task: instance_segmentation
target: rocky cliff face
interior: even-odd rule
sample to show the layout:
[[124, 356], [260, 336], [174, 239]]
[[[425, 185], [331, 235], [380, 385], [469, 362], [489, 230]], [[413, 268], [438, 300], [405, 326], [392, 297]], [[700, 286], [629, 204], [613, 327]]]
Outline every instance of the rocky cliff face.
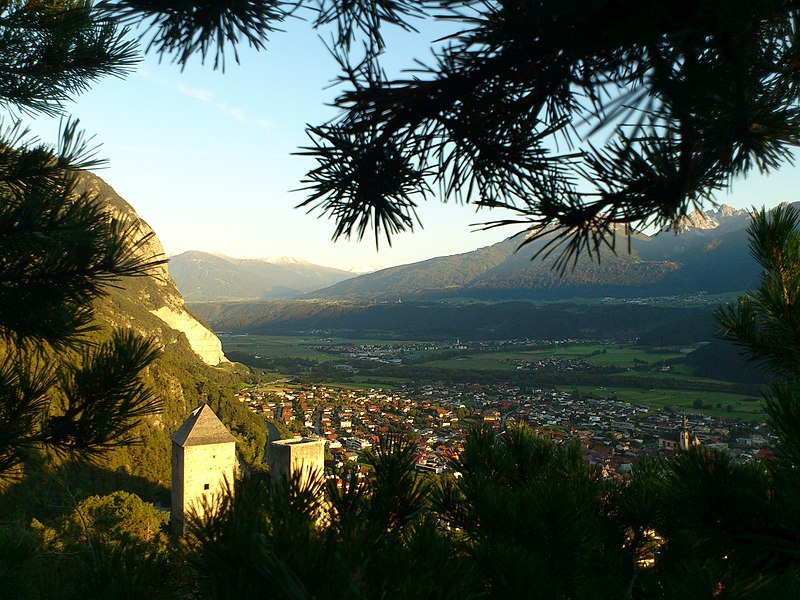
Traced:
[[205, 326], [186, 311], [184, 307], [173, 307], [164, 305], [156, 310], [149, 311], [173, 329], [182, 332], [186, 337], [193, 351], [207, 364], [215, 366], [228, 360], [223, 353], [220, 340]]
[[[223, 353], [221, 343], [214, 333], [187, 311], [184, 300], [168, 273], [167, 268], [165, 263], [155, 268], [149, 277], [129, 278], [122, 282], [119, 288], [111, 290], [109, 296], [103, 300], [98, 308], [98, 314], [113, 325], [133, 327], [145, 335], [153, 335], [164, 345], [174, 343], [183, 335], [194, 352], [204, 363], [214, 366], [227, 361]], [[151, 227], [139, 217], [133, 208], [102, 180], [93, 174], [86, 173], [81, 176], [79, 191], [87, 191], [97, 195], [100, 202], [107, 206], [113, 216], [128, 219], [139, 223], [142, 235], [153, 233]], [[164, 250], [157, 236], [153, 235], [136, 250], [147, 257], [164, 257]]]
[[751, 215], [747, 210], [741, 209], [736, 209], [728, 205], [723, 204], [716, 209], [707, 210], [703, 212], [699, 210], [695, 210], [686, 216], [681, 218], [677, 230], [681, 233], [692, 231], [714, 230], [723, 227], [727, 229], [732, 228], [745, 228], [749, 222]]
[[683, 232], [688, 231], [693, 229], [698, 230], [708, 230], [717, 228], [719, 224], [713, 217], [706, 212], [702, 212], [699, 210], [695, 210], [684, 217], [682, 217], [677, 227], [678, 231]]

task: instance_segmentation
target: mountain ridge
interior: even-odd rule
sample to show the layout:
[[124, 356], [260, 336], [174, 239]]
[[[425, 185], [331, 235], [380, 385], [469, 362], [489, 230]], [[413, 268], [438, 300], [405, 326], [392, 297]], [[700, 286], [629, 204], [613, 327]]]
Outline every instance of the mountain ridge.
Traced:
[[[148, 276], [128, 278], [108, 290], [108, 297], [101, 301], [98, 309], [103, 318], [112, 325], [131, 327], [147, 335], [154, 335], [164, 344], [173, 343], [176, 335], [182, 334], [193, 352], [207, 365], [214, 366], [226, 362], [221, 343], [211, 329], [196, 319], [188, 310], [184, 299], [168, 273], [166, 265], [154, 266]], [[98, 202], [114, 217], [138, 224], [140, 236], [147, 237], [146, 243], [138, 245], [136, 252], [148, 259], [164, 257], [164, 252], [160, 241], [148, 224], [142, 220], [130, 204], [115, 192], [113, 188], [95, 175], [85, 172], [80, 174], [77, 191], [90, 193], [98, 198]], [[145, 316], [146, 311], [152, 318]]]
[[557, 251], [544, 259], [536, 258], [537, 253], [546, 255], [546, 244], [552, 241], [555, 233], [548, 232], [531, 240], [525, 240], [523, 233], [475, 251], [399, 266], [360, 276], [308, 294], [304, 298], [313, 299], [367, 300], [382, 301], [410, 300], [419, 301], [463, 297], [485, 300], [537, 299], [563, 299], [573, 297], [627, 297], [684, 294], [704, 291], [712, 293], [743, 290], [755, 281], [759, 270], [747, 251], [746, 229], [750, 219], [750, 212], [723, 205], [705, 213], [695, 211], [680, 221], [678, 228], [653, 235], [633, 231], [628, 237], [622, 228], [615, 228], [616, 243], [623, 241], [630, 251], [615, 252], [604, 246], [592, 257], [580, 256], [574, 268], [560, 272], [556, 265]]
[[[237, 440], [237, 450], [245, 460], [256, 463], [262, 460], [266, 439], [262, 421], [232, 398], [242, 382], [222, 351], [221, 342], [206, 324], [200, 321], [190, 312], [164, 265], [153, 267], [147, 275], [123, 278], [104, 288], [104, 295], [94, 301], [97, 330], [92, 332], [90, 342], [96, 342], [109, 335], [113, 328], [130, 329], [143, 336], [154, 339], [162, 348], [161, 355], [141, 373], [142, 380], [162, 402], [162, 409], [156, 414], [144, 417], [134, 431], [143, 443], [130, 446], [115, 447], [101, 458], [92, 481], [81, 480], [81, 489], [95, 493], [110, 489], [129, 489], [160, 503], [169, 502], [171, 435], [199, 403], [206, 402], [231, 429]], [[100, 178], [88, 172], [80, 172], [75, 191], [91, 193], [110, 216], [138, 224], [140, 235], [150, 237], [134, 251], [148, 259], [163, 257], [162, 244], [148, 224], [139, 217], [134, 208]]]
[[283, 257], [278, 260], [266, 258], [242, 259], [214, 253], [192, 250], [169, 258], [169, 272], [185, 299], [190, 302], [283, 299], [298, 297], [307, 292], [332, 285], [347, 278], [354, 277], [352, 273], [338, 269], [316, 265], [302, 260]]
[[187, 300], [191, 303], [299, 299], [358, 301], [424, 301], [463, 297], [481, 300], [548, 299], [659, 296], [701, 292], [716, 293], [741, 291], [755, 284], [759, 270], [748, 251], [747, 227], [753, 212], [723, 204], [705, 211], [695, 210], [679, 219], [675, 227], [652, 234], [628, 230], [623, 223], [612, 227], [616, 251], [611, 247], [602, 246], [589, 257], [582, 253], [573, 267], [561, 272], [556, 263], [558, 250], [548, 256], [546, 245], [554, 240], [555, 229], [527, 240], [528, 232], [522, 232], [494, 244], [469, 251], [386, 268], [358, 275], [338, 270], [341, 280], [326, 284], [320, 277], [305, 279], [302, 288], [296, 281], [272, 279], [270, 283], [255, 283], [253, 273], [247, 281], [240, 275], [257, 261], [264, 269], [264, 259], [208, 258], [208, 254], [193, 250], [171, 260], [170, 270]]

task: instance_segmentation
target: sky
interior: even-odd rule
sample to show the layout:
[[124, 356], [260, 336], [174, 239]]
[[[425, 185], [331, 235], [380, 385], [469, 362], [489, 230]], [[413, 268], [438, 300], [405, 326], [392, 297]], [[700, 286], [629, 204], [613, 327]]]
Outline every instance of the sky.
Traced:
[[[104, 78], [65, 107], [99, 146], [99, 155], [109, 160], [106, 167], [95, 172], [109, 183], [155, 231], [169, 256], [196, 249], [240, 258], [293, 257], [321, 265], [359, 271], [402, 264], [468, 251], [494, 243], [518, 232], [512, 227], [479, 232], [474, 225], [503, 215], [433, 200], [420, 205], [418, 212], [424, 228], [394, 237], [390, 248], [383, 238], [377, 251], [373, 235], [361, 241], [331, 240], [334, 222], [294, 207], [306, 197], [298, 190], [304, 175], [316, 163], [292, 153], [307, 143], [305, 124], [320, 124], [335, 114], [326, 104], [334, 98], [338, 88], [330, 87], [339, 70], [318, 35], [307, 23], [292, 21], [283, 32], [273, 34], [265, 52], [242, 49], [238, 66], [228, 52], [225, 73], [195, 59], [182, 71], [179, 66], [149, 54], [126, 79]], [[756, 176], [734, 183], [733, 192], [720, 194], [717, 200], [740, 209], [800, 200], [800, 168], [788, 167], [768, 177]], [[390, 72], [412, 65], [412, 58], [430, 59], [430, 42], [443, 34], [441, 26], [429, 26], [416, 35], [391, 32], [387, 37], [389, 51], [383, 63]], [[40, 117], [24, 120], [43, 141], [55, 142], [58, 132], [58, 119]]]

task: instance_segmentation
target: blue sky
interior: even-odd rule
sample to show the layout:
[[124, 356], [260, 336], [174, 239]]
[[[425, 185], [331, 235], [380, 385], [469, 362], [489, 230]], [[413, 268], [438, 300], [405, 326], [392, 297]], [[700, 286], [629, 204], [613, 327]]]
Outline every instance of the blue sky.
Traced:
[[[292, 208], [305, 198], [301, 192], [292, 192], [313, 163], [305, 157], [292, 156], [292, 152], [306, 143], [305, 123], [320, 124], [334, 113], [325, 105], [337, 92], [328, 86], [339, 70], [318, 36], [306, 23], [289, 22], [286, 32], [273, 34], [266, 52], [241, 51], [241, 65], [235, 63], [230, 52], [224, 74], [195, 59], [184, 69], [149, 55], [127, 79], [103, 79], [66, 108], [101, 145], [100, 154], [109, 160], [108, 167], [97, 172], [152, 226], [170, 255], [194, 249], [242, 257], [289, 256], [328, 266], [348, 269], [395, 265], [466, 251], [496, 242], [516, 232], [512, 227], [476, 233], [471, 224], [502, 216], [455, 205], [429, 201], [418, 209], [424, 228], [394, 238], [391, 248], [384, 241], [376, 252], [374, 240], [331, 242], [334, 223]], [[736, 182], [732, 194], [721, 194], [717, 200], [740, 208], [800, 200], [800, 169], [788, 168], [769, 177], [751, 177], [747, 182]], [[390, 70], [411, 65], [411, 57], [429, 59], [429, 42], [443, 33], [440, 27], [431, 27], [417, 35], [390, 34], [386, 65]], [[57, 139], [58, 121], [39, 117], [31, 127], [45, 142]]]

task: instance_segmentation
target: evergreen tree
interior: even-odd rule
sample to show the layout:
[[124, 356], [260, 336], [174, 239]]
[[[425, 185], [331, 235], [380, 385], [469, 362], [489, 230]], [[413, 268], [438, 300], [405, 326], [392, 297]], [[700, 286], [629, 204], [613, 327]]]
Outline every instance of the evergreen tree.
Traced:
[[791, 468], [800, 465], [800, 214], [794, 207], [783, 205], [768, 213], [762, 209], [754, 218], [749, 230], [751, 254], [762, 267], [761, 281], [758, 289], [740, 298], [737, 304], [717, 311], [716, 316], [723, 329], [721, 334], [741, 347], [746, 358], [776, 377], [765, 398], [766, 410], [778, 436], [777, 449], [781, 463]]
[[371, 475], [365, 478], [356, 468], [343, 473], [344, 483], [339, 488], [335, 479], [324, 482], [321, 472], [303, 482], [298, 470], [288, 479], [252, 472], [236, 483], [235, 492], [223, 497], [216, 510], [209, 511], [203, 520], [194, 520], [189, 543], [191, 561], [200, 578], [200, 591], [205, 599], [254, 597], [339, 599], [396, 598], [460, 599], [479, 597], [483, 591], [470, 558], [437, 523], [431, 510], [431, 486], [413, 470], [415, 446], [400, 438], [385, 438], [376, 451], [366, 453]]
[[605, 503], [606, 491], [598, 469], [587, 465], [578, 446], [560, 447], [523, 425], [514, 425], [498, 436], [490, 429], [472, 431], [467, 438], [464, 449], [454, 466], [462, 476], [455, 481], [444, 480], [439, 492], [438, 509], [442, 517], [459, 535], [459, 542], [480, 573], [487, 598], [623, 598], [631, 574], [628, 569], [632, 547], [625, 544], [624, 529], [617, 526], [610, 517], [615, 508]]
[[[35, 447], [89, 460], [113, 444], [132, 442], [130, 431], [139, 418], [159, 408], [155, 397], [140, 383], [138, 375], [158, 354], [156, 343], [127, 331], [116, 331], [106, 341], [90, 342], [89, 335], [94, 330], [92, 301], [122, 276], [144, 275], [161, 257], [144, 256], [137, 248], [146, 241], [134, 223], [124, 222], [105, 212], [92, 195], [76, 193], [76, 170], [99, 164], [75, 122], [66, 121], [58, 147], [51, 147], [31, 138], [19, 123], [0, 132], [0, 376], [0, 482], [4, 481]], [[0, 104], [27, 112], [58, 112], [63, 101], [98, 77], [123, 74], [133, 61], [133, 45], [123, 40], [114, 24], [99, 18], [83, 3], [9, 3], [0, 8], [0, 57], [5, 75], [0, 86]]]
[[[75, 121], [65, 120], [59, 144], [51, 146], [32, 138], [19, 121], [0, 131], [0, 397], [0, 484], [36, 449], [45, 449], [59, 455], [92, 459], [111, 446], [133, 442], [131, 430], [141, 417], [159, 410], [159, 400], [142, 383], [138, 375], [158, 356], [157, 343], [124, 329], [104, 337], [97, 333], [92, 302], [122, 277], [146, 275], [165, 259], [142, 252], [147, 240], [135, 223], [125, 222], [101, 208], [101, 199], [77, 190], [77, 171], [101, 165]], [[225, 3], [193, 3], [152, 5], [148, 3], [24, 2], [13, 0], [0, 4], [0, 105], [12, 114], [62, 114], [65, 102], [104, 76], [125, 76], [138, 59], [136, 41], [124, 25], [150, 19], [155, 36], [149, 45], [162, 54], [174, 53], [183, 64], [195, 52], [204, 56], [216, 46], [216, 67], [220, 62], [226, 41], [235, 46], [239, 34], [256, 47], [264, 42], [270, 6], [247, 2], [230, 7]]]
[[727, 454], [697, 448], [660, 462], [647, 461], [636, 466], [629, 483], [613, 502], [623, 519], [629, 523], [643, 549], [647, 531], [658, 533], [659, 542], [653, 549], [656, 560], [652, 569], [641, 570], [635, 588], [642, 597], [745, 598], [796, 598], [800, 592], [800, 529], [798, 491], [800, 484], [797, 471], [800, 443], [800, 379], [798, 314], [800, 249], [800, 214], [790, 206], [781, 206], [768, 213], [764, 209], [755, 215], [749, 229], [751, 252], [763, 269], [759, 288], [741, 297], [735, 305], [716, 310], [716, 318], [723, 328], [719, 334], [740, 346], [745, 357], [775, 377], [764, 396], [768, 417], [777, 435], [776, 458], [763, 463], [736, 465]]
[[[317, 0], [313, 3], [111, 0], [103, 2], [6, 2], [0, 6], [0, 103], [13, 111], [58, 113], [66, 100], [103, 75], [123, 75], [135, 59], [126, 24], [149, 26], [149, 48], [183, 65], [196, 54], [224, 67], [225, 48], [244, 42], [260, 48], [282, 20], [311, 7], [315, 27], [334, 26], [333, 50], [344, 70], [339, 119], [309, 129], [312, 141], [305, 152], [319, 161], [306, 180], [310, 198], [302, 204], [335, 218], [335, 236], [391, 235], [415, 227], [417, 202], [437, 190], [441, 198], [515, 211], [525, 226], [562, 226], [553, 244], [566, 243], [565, 260], [613, 243], [613, 223], [670, 225], [739, 175], [780, 168], [798, 143], [797, 4], [788, 0], [604, 3], [556, 0], [498, 2], [385, 0]], [[443, 489], [433, 504], [430, 489], [412, 474], [410, 449], [398, 443], [371, 457], [374, 477], [362, 484], [354, 473], [344, 491], [329, 490], [329, 505], [321, 505], [313, 487], [249, 479], [206, 524], [198, 524], [198, 562], [210, 597], [255, 591], [287, 597], [342, 597], [338, 582], [347, 581], [354, 597], [468, 597], [471, 591], [536, 598], [539, 580], [549, 597], [733, 597], [751, 593], [784, 597], [797, 593], [800, 431], [800, 376], [798, 362], [800, 244], [797, 215], [787, 210], [755, 219], [753, 252], [764, 268], [762, 287], [720, 316], [730, 334], [779, 375], [767, 397], [768, 412], [779, 436], [778, 459], [764, 470], [735, 468], [719, 456], [690, 452], [658, 468], [641, 467], [625, 490], [605, 490], [573, 451], [561, 451], [518, 429], [499, 439], [475, 433], [461, 460], [463, 482]], [[92, 301], [120, 277], [144, 274], [158, 257], [141, 256], [135, 226], [114, 220], [88, 195], [75, 194], [75, 169], [95, 165], [75, 124], [68, 122], [57, 147], [38, 144], [13, 125], [0, 138], [0, 464], [3, 480], [36, 447], [90, 459], [109, 445], [126, 441], [133, 421], [158, 407], [137, 376], [157, 356], [154, 343], [124, 331], [92, 343]], [[439, 13], [461, 26], [428, 67], [404, 79], [389, 80], [379, 66], [384, 24], [412, 29], [414, 20]], [[640, 578], [631, 566], [651, 526], [667, 537], [651, 575]], [[236, 568], [238, 586], [215, 580], [214, 567]], [[667, 502], [637, 511], [636, 498], [651, 492]], [[130, 566], [112, 556], [107, 574]], [[438, 527], [437, 516], [459, 528], [453, 533]], [[353, 52], [356, 40], [364, 41], [365, 53]], [[327, 507], [327, 522], [316, 520]]]
[[[767, 463], [768, 495], [759, 502], [748, 502], [748, 511], [759, 518], [746, 533], [745, 544], [740, 557], [745, 574], [750, 574], [752, 579], [781, 582], [787, 580], [793, 585], [794, 593], [800, 593], [800, 554], [796, 551], [800, 544], [800, 499], [797, 492], [800, 487], [800, 320], [800, 213], [793, 206], [782, 205], [767, 213], [763, 208], [755, 217], [749, 229], [751, 253], [763, 269], [759, 287], [739, 299], [737, 304], [717, 311], [716, 318], [723, 327], [721, 334], [741, 347], [746, 358], [773, 375], [774, 379], [764, 396], [766, 412], [777, 437], [775, 447], [776, 459]], [[741, 532], [741, 525], [732, 529]]]

